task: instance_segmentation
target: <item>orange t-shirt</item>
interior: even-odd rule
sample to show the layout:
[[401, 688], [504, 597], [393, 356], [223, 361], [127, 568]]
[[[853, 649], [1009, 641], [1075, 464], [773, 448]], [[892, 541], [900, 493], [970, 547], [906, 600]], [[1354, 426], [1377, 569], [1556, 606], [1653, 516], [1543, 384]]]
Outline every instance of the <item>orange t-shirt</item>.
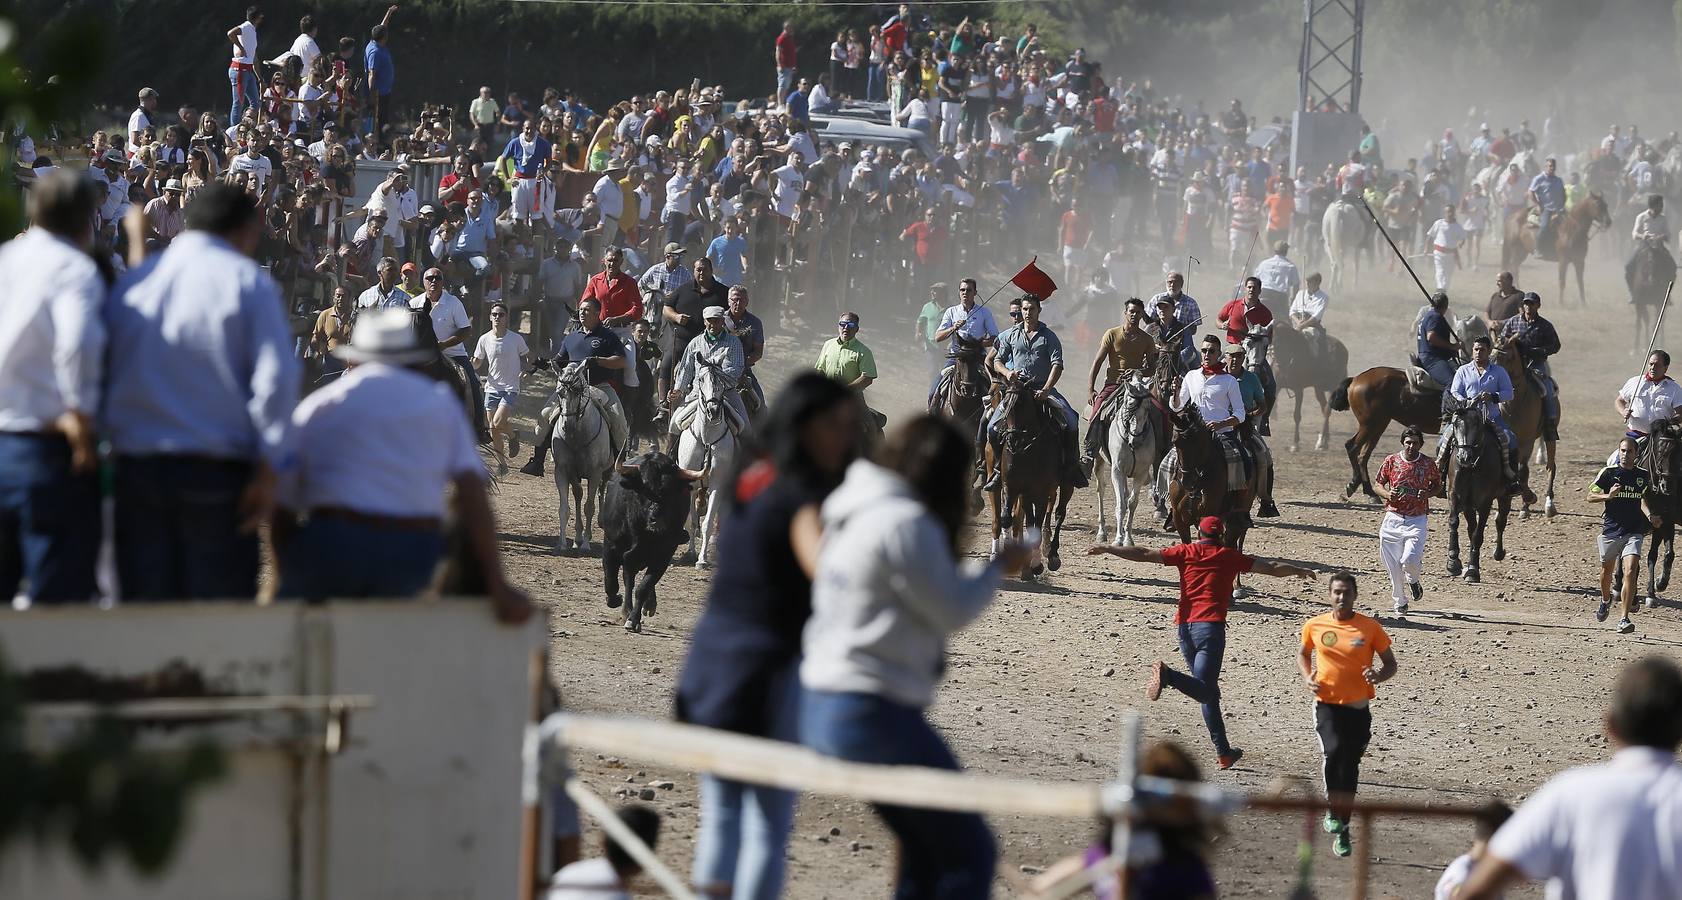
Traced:
[[1267, 197], [1265, 202], [1268, 210], [1268, 226], [1270, 230], [1279, 231], [1289, 230], [1295, 207], [1294, 197], [1276, 193]]
[[1318, 687], [1317, 699], [1325, 703], [1343, 705], [1359, 703], [1376, 697], [1375, 687], [1364, 679], [1364, 672], [1372, 666], [1374, 658], [1391, 647], [1390, 638], [1375, 619], [1358, 613], [1348, 620], [1339, 621], [1329, 612], [1309, 620], [1303, 627], [1301, 647], [1315, 650], [1315, 680]]

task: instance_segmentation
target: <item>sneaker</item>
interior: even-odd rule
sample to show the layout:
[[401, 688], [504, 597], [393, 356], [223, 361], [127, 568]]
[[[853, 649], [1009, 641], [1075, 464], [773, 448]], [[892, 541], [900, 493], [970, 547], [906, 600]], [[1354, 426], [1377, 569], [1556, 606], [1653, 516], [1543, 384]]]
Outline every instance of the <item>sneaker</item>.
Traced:
[[1345, 829], [1344, 823], [1337, 819], [1328, 812], [1323, 816], [1322, 825], [1324, 831], [1329, 834], [1335, 834]]
[[1349, 831], [1346, 827], [1333, 835], [1332, 842], [1332, 848], [1335, 855], [1341, 858], [1346, 858], [1352, 855], [1352, 839]]
[[1393, 608], [1394, 614], [1399, 617], [1404, 617], [1408, 614], [1410, 607], [1406, 602], [1401, 604], [1396, 604]]
[[1631, 634], [1635, 629], [1634, 624], [1626, 617], [1620, 619], [1616, 627], [1617, 632], [1621, 634]]
[[1239, 748], [1232, 748], [1225, 754], [1218, 755], [1218, 767], [1223, 770], [1230, 769], [1242, 758], [1244, 751]]
[[1157, 701], [1160, 697], [1163, 686], [1164, 663], [1157, 661], [1152, 664], [1150, 675], [1147, 681], [1145, 694], [1149, 701]]
[[1595, 616], [1597, 622], [1604, 622], [1608, 618], [1611, 604], [1609, 600], [1603, 600], [1598, 604]]
[[[1418, 602], [1424, 594], [1422, 584], [1416, 580], [1409, 583], [1409, 588], [1413, 602]], [[1404, 603], [1404, 608], [1407, 606]]]

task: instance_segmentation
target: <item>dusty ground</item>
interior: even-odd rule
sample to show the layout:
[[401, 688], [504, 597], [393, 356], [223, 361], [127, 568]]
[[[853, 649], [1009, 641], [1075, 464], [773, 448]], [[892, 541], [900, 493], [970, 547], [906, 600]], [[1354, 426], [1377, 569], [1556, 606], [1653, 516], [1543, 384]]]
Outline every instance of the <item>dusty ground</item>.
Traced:
[[[1393, 620], [1376, 549], [1377, 507], [1340, 497], [1348, 471], [1341, 447], [1355, 424], [1348, 413], [1333, 414], [1331, 450], [1290, 454], [1276, 437], [1281, 517], [1250, 533], [1249, 552], [1360, 574], [1363, 612], [1377, 613], [1394, 638], [1401, 674], [1378, 691], [1373, 742], [1362, 771], [1363, 796], [1422, 802], [1476, 802], [1492, 795], [1519, 800], [1555, 771], [1608, 755], [1598, 722], [1611, 678], [1625, 660], [1682, 647], [1682, 614], [1672, 605], [1637, 616], [1638, 632], [1625, 637], [1594, 621], [1597, 515], [1581, 496], [1620, 431], [1611, 396], [1640, 363], [1629, 351], [1631, 321], [1616, 263], [1599, 247], [1591, 256], [1589, 308], [1556, 297], [1553, 266], [1534, 262], [1518, 275], [1521, 287], [1538, 290], [1566, 345], [1555, 367], [1565, 405], [1557, 518], [1511, 522], [1505, 561], [1484, 558], [1483, 583], [1470, 586], [1443, 573], [1447, 527], [1437, 502], [1427, 556], [1427, 594], [1408, 621]], [[1323, 584], [1255, 578], [1256, 593], [1233, 607], [1223, 685], [1230, 735], [1248, 753], [1235, 770], [1218, 772], [1195, 703], [1170, 691], [1155, 705], [1143, 701], [1140, 684], [1149, 661], [1177, 656], [1171, 620], [1177, 590], [1170, 570], [1081, 556], [1096, 521], [1094, 494], [1085, 490], [1073, 502], [1063, 538], [1066, 565], [1040, 585], [1010, 584], [981, 620], [953, 640], [949, 676], [931, 713], [968, 768], [985, 773], [1052, 780], [1100, 781], [1110, 775], [1118, 746], [1118, 716], [1129, 707], [1145, 712], [1149, 738], [1178, 740], [1196, 752], [1214, 783], [1256, 790], [1293, 777], [1318, 782], [1318, 753], [1309, 704], [1294, 668], [1301, 622], [1323, 611]], [[555, 554], [556, 514], [552, 483], [513, 474], [496, 497], [510, 570], [552, 610], [554, 677], [574, 710], [666, 717], [688, 635], [705, 593], [705, 573], [675, 567], [662, 584], [660, 614], [641, 636], [628, 635], [602, 601], [599, 561]], [[894, 863], [890, 839], [862, 804], [804, 797], [791, 846], [790, 897], [884, 896]], [[1353, 291], [1334, 292], [1327, 324], [1351, 347], [1351, 372], [1406, 360], [1408, 325], [1421, 301], [1405, 275], [1378, 272]], [[1285, 896], [1293, 885], [1301, 819], [1253, 814], [1234, 818], [1214, 857], [1223, 896]], [[1374, 843], [1373, 897], [1426, 897], [1443, 866], [1470, 843], [1468, 824], [1383, 818]], [[634, 761], [613, 766], [591, 755], [576, 761], [586, 782], [606, 794], [640, 772], [678, 784], [655, 802], [669, 816], [660, 856], [686, 872], [696, 825], [696, 776]], [[878, 407], [895, 414], [921, 406], [925, 363], [901, 342], [909, 325], [868, 315], [862, 338], [875, 348], [884, 377], [869, 393]], [[1046, 864], [1085, 845], [1091, 822], [993, 818], [1008, 869]], [[1314, 876], [1322, 897], [1347, 896], [1353, 863], [1333, 857], [1324, 834], [1314, 834]], [[773, 338], [765, 376], [773, 385], [813, 356], [821, 337]], [[1462, 313], [1483, 309], [1495, 274], [1487, 267], [1457, 276], [1454, 309]], [[1190, 287], [1212, 317], [1216, 278], [1199, 276]], [[526, 392], [527, 416], [550, 383], [542, 375]], [[1140, 543], [1165, 544], [1168, 536], [1148, 529]], [[1396, 449], [1393, 427], [1380, 452]]]

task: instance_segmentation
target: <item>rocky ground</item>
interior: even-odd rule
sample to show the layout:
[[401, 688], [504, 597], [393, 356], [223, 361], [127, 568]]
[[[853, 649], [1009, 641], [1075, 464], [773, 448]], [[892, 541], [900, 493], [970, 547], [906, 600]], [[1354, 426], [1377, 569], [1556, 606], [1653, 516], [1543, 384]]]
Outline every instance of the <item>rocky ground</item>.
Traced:
[[[1637, 617], [1637, 633], [1625, 637], [1594, 621], [1598, 512], [1581, 498], [1621, 430], [1611, 397], [1639, 367], [1617, 264], [1597, 249], [1591, 260], [1588, 308], [1556, 296], [1552, 264], [1533, 263], [1518, 274], [1521, 287], [1540, 290], [1566, 347], [1555, 363], [1566, 409], [1558, 477], [1559, 515], [1510, 522], [1505, 560], [1493, 561], [1486, 546], [1482, 583], [1468, 584], [1443, 573], [1448, 524], [1437, 501], [1431, 525], [1425, 598], [1405, 621], [1394, 619], [1376, 549], [1377, 507], [1340, 496], [1349, 471], [1341, 446], [1355, 428], [1349, 413], [1332, 414], [1330, 450], [1288, 453], [1289, 410], [1275, 419], [1280, 517], [1251, 532], [1248, 551], [1330, 570], [1348, 568], [1362, 577], [1361, 610], [1378, 616], [1393, 638], [1401, 674], [1380, 688], [1362, 780], [1362, 796], [1419, 802], [1476, 803], [1493, 795], [1517, 802], [1554, 772], [1608, 755], [1599, 724], [1609, 684], [1622, 663], [1649, 652], [1676, 655], [1682, 643], [1682, 612], [1669, 603]], [[983, 617], [952, 642], [948, 677], [930, 714], [969, 769], [989, 774], [1057, 781], [1101, 781], [1113, 773], [1123, 711], [1142, 710], [1149, 738], [1179, 741], [1195, 752], [1214, 784], [1259, 791], [1293, 779], [1317, 787], [1319, 755], [1310, 703], [1294, 668], [1301, 623], [1324, 610], [1324, 582], [1253, 578], [1254, 594], [1234, 605], [1222, 686], [1230, 735], [1247, 753], [1237, 768], [1218, 772], [1195, 703], [1170, 691], [1150, 705], [1140, 689], [1149, 662], [1178, 655], [1171, 621], [1177, 589], [1171, 570], [1081, 555], [1096, 526], [1095, 494], [1084, 490], [1072, 503], [1063, 537], [1065, 566], [1039, 583], [1010, 583]], [[516, 474], [502, 480], [495, 497], [509, 569], [549, 610], [553, 635], [552, 673], [571, 709], [663, 718], [706, 587], [705, 572], [675, 567], [662, 582], [660, 611], [641, 635], [628, 635], [602, 601], [599, 560], [559, 555], [553, 483]], [[892, 840], [863, 804], [804, 796], [790, 848], [789, 897], [884, 896], [893, 870]], [[1368, 273], [1358, 289], [1334, 291], [1327, 325], [1351, 347], [1351, 372], [1406, 360], [1409, 324], [1422, 301], [1405, 274]], [[1213, 856], [1223, 897], [1285, 896], [1295, 883], [1300, 817], [1246, 813], [1233, 817]], [[1426, 897], [1444, 865], [1470, 843], [1470, 825], [1441, 820], [1382, 818], [1375, 827], [1371, 897]], [[673, 782], [652, 801], [669, 817], [660, 856], [686, 872], [696, 826], [697, 774], [587, 754], [576, 760], [582, 778], [600, 793], [653, 781]], [[874, 405], [895, 416], [921, 407], [925, 361], [903, 342], [909, 320], [868, 316], [862, 338], [876, 349], [883, 379], [869, 391]], [[1009, 871], [1029, 871], [1083, 848], [1094, 830], [1092, 822], [1000, 817], [992, 819]], [[814, 357], [823, 335], [775, 336], [762, 369], [771, 387]], [[1325, 834], [1314, 834], [1313, 875], [1320, 897], [1348, 896], [1353, 862], [1332, 857]], [[1488, 268], [1458, 275], [1456, 312], [1482, 310], [1495, 276]], [[542, 374], [526, 387], [524, 430], [552, 382]], [[1189, 288], [1214, 315], [1214, 278], [1200, 278]], [[1139, 544], [1166, 544], [1171, 538], [1148, 527]], [[1394, 427], [1379, 452], [1397, 449]], [[986, 549], [977, 527], [970, 553]]]

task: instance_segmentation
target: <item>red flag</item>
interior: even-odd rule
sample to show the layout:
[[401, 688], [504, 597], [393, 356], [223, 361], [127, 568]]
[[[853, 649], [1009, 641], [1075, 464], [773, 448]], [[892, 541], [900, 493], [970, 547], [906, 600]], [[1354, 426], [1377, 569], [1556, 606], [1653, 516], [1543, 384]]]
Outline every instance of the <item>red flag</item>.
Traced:
[[1011, 279], [1011, 283], [1028, 293], [1036, 294], [1042, 301], [1048, 299], [1057, 288], [1056, 284], [1049, 275], [1037, 267], [1037, 255], [1028, 264]]

